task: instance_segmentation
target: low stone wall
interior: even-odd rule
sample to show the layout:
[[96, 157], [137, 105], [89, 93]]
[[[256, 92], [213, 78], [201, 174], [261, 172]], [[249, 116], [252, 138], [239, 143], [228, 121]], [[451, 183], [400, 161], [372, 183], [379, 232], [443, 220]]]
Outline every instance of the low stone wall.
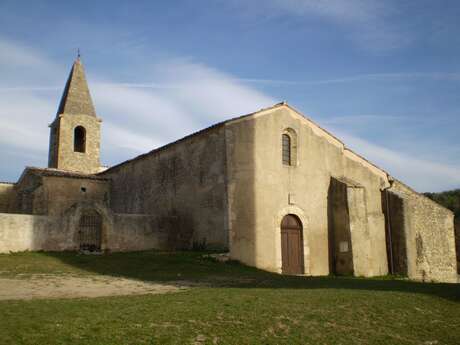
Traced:
[[[78, 221], [79, 213], [70, 212], [63, 217], [0, 213], [0, 253], [5, 253], [25, 251], [56, 251], [79, 250]], [[165, 231], [158, 227], [154, 217], [147, 215], [123, 214], [105, 214], [103, 215], [102, 236], [102, 249], [112, 251], [133, 251], [153, 249], [170, 249], [170, 237]]]
[[60, 227], [61, 223], [59, 219], [54, 217], [17, 214], [3, 214], [0, 214], [0, 253], [4, 253], [26, 251], [36, 251], [40, 250], [53, 251], [58, 251], [74, 249], [73, 237], [66, 231]]
[[458, 282], [454, 232], [454, 216], [451, 211], [439, 205], [421, 194], [417, 193], [398, 181], [394, 181], [390, 191], [398, 195], [403, 200], [404, 218], [404, 226], [407, 256], [407, 273], [409, 278], [417, 280], [427, 281], [450, 282]]

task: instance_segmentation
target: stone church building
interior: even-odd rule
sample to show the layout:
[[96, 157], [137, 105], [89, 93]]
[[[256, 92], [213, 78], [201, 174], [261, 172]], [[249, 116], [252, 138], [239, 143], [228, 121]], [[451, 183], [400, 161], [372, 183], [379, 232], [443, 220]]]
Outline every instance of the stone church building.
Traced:
[[62, 251], [66, 250], [109, 251], [212, 249], [227, 251], [232, 259], [272, 272], [317, 276], [332, 274], [366, 276], [379, 276], [391, 273], [407, 276], [412, 279], [428, 281], [458, 282], [452, 212], [421, 195], [345, 146], [343, 142], [285, 103], [222, 122], [139, 156], [106, 169], [100, 164], [100, 135], [102, 122], [94, 108], [81, 61], [77, 58], [70, 72], [56, 116], [50, 126], [49, 163], [47, 168], [26, 167], [17, 183], [0, 183], [0, 253], [30, 250]]

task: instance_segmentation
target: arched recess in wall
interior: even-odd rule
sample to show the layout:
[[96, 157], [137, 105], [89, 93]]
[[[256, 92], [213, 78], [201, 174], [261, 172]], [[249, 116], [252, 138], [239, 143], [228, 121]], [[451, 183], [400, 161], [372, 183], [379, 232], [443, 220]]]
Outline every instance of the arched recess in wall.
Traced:
[[117, 249], [113, 242], [113, 236], [111, 240], [111, 235], [113, 235], [114, 219], [114, 214], [103, 202], [85, 201], [81, 201], [76, 203], [64, 212], [63, 216], [68, 222], [68, 226], [67, 230], [72, 237], [74, 246], [73, 249], [78, 250], [80, 249], [80, 223], [82, 220], [82, 215], [99, 214], [101, 218], [100, 249], [102, 251], [109, 249]]
[[76, 152], [85, 153], [86, 149], [86, 130], [85, 128], [81, 126], [77, 126], [74, 130], [74, 152]]
[[297, 133], [291, 128], [287, 128], [283, 131], [281, 140], [282, 146], [282, 161], [283, 165], [292, 166], [297, 166]]
[[[289, 214], [295, 215], [300, 221], [302, 225], [302, 230], [303, 252], [304, 262], [303, 266], [304, 270], [304, 274], [311, 275], [310, 264], [310, 249], [309, 245], [308, 234], [309, 220], [304, 210], [296, 205], [289, 205], [280, 209], [274, 217], [273, 220], [275, 243], [275, 260], [274, 264], [276, 267], [278, 272], [282, 274], [282, 260], [281, 225], [284, 217]], [[327, 275], [327, 272], [323, 273]]]

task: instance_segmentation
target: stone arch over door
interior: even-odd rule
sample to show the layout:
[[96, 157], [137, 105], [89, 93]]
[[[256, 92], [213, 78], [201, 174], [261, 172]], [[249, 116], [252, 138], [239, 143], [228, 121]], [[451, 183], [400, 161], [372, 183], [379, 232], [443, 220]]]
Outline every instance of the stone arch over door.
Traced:
[[303, 234], [303, 228], [301, 220], [295, 214], [286, 214], [281, 221], [281, 247], [282, 269], [282, 274], [304, 274]]
[[295, 215], [300, 221], [302, 225], [303, 253], [303, 260], [304, 274], [309, 276], [310, 272], [310, 256], [309, 237], [308, 228], [309, 220], [306, 215], [305, 211], [297, 205], [288, 205], [279, 210], [279, 212], [273, 218], [274, 221], [273, 226], [273, 231], [275, 242], [275, 248], [274, 264], [278, 273], [282, 273], [282, 257], [281, 234], [281, 223], [284, 217], [289, 214]]
[[110, 239], [113, 237], [113, 214], [110, 209], [108, 209], [106, 205], [100, 202], [84, 201], [75, 204], [64, 213], [63, 218], [63, 227], [68, 229], [68, 230], [71, 235], [72, 247], [76, 250], [80, 250], [80, 223], [82, 216], [88, 212], [95, 212], [101, 216], [101, 241], [100, 250], [105, 251], [109, 249], [112, 244]]

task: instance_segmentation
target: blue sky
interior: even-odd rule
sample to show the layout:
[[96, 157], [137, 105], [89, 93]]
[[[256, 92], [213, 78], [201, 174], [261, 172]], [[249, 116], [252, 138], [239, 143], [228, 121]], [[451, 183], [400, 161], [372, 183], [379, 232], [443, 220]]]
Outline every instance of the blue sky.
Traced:
[[265, 0], [163, 1], [0, 1], [0, 180], [16, 181], [25, 166], [47, 166], [48, 125], [54, 117], [62, 90], [79, 46], [97, 113], [103, 120], [102, 162], [111, 165], [145, 152], [221, 120], [254, 111], [284, 100], [338, 136], [349, 146], [419, 191], [437, 191], [460, 187], [460, 92], [460, 3], [456, 1]]

